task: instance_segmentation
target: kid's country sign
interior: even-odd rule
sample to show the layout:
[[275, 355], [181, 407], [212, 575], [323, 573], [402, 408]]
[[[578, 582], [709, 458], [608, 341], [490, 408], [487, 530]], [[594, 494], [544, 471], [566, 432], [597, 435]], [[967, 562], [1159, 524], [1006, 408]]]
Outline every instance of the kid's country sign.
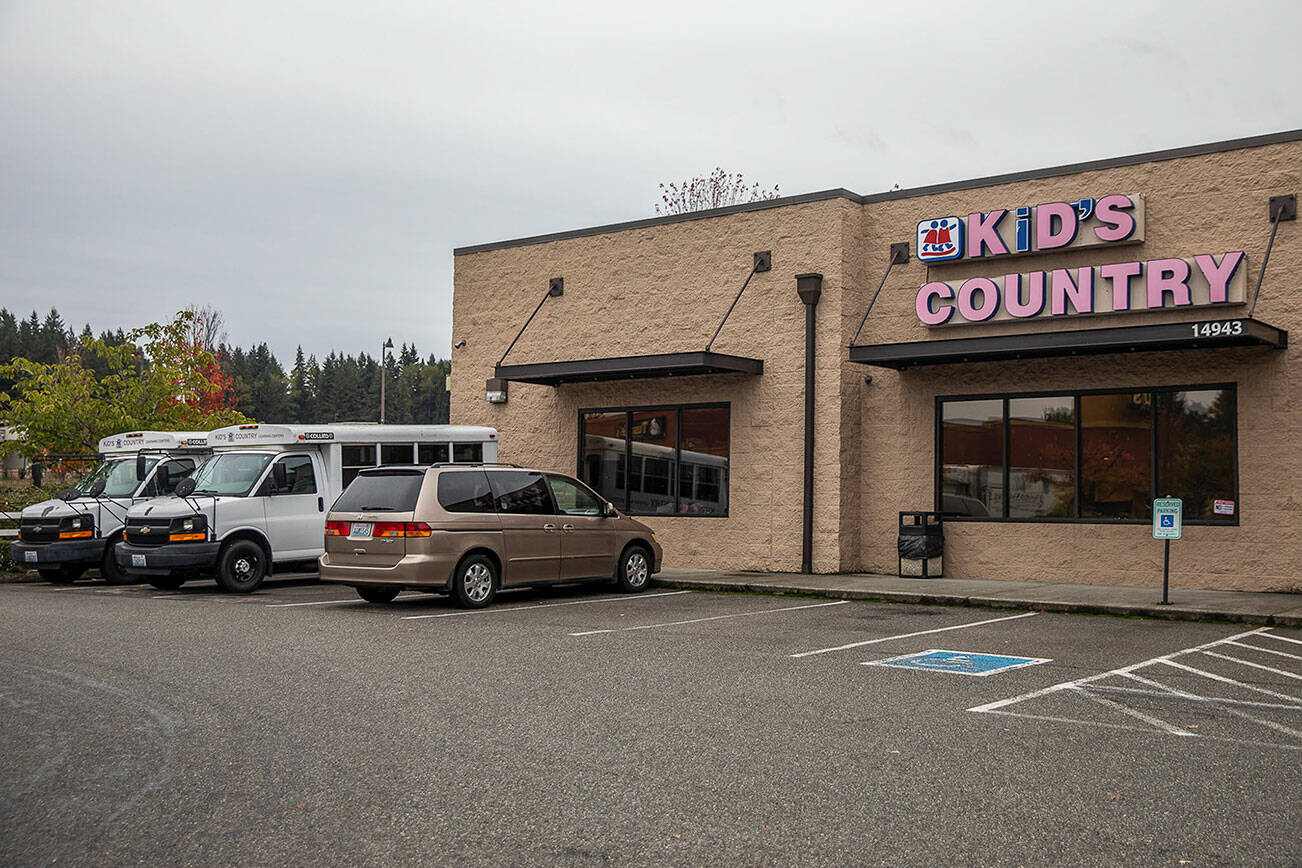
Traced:
[[[1243, 303], [1246, 296], [1246, 269], [1242, 250], [1214, 255], [1202, 254], [1182, 259], [1165, 258], [1076, 267], [1005, 273], [1001, 276], [929, 281], [918, 290], [914, 309], [920, 321], [929, 326], [1162, 309], [1177, 309]], [[958, 261], [987, 260], [1095, 246], [1138, 243], [1144, 240], [1144, 197], [1132, 193], [1110, 195], [969, 214], [923, 219], [917, 226], [918, 260], [940, 266]]]

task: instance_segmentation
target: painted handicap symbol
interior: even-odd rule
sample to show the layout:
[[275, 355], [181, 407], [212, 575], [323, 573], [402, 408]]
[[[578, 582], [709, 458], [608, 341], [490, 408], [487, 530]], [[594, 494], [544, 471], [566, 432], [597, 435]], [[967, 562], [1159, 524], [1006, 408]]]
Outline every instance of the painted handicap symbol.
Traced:
[[876, 661], [866, 661], [863, 665], [916, 669], [982, 677], [998, 672], [1049, 662], [1049, 658], [1036, 658], [954, 651], [941, 649], [932, 649], [927, 651], [913, 653]]

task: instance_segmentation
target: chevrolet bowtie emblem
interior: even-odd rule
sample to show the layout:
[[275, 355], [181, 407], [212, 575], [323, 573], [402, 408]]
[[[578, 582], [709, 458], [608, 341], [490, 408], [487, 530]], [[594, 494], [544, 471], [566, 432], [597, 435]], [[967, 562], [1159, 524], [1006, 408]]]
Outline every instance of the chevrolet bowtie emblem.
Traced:
[[43, 526], [33, 526], [32, 529], [33, 532], [40, 532], [43, 530]]
[[147, 534], [151, 533], [151, 529], [149, 526], [145, 526], [140, 529], [140, 533]]

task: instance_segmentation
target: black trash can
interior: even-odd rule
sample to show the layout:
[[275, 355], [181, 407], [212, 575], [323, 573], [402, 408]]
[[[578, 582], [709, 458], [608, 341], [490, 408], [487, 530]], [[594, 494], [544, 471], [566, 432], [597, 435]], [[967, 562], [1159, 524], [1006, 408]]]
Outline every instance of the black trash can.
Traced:
[[940, 513], [925, 511], [900, 511], [899, 516], [898, 541], [898, 576], [903, 577], [919, 577], [923, 578], [940, 577], [943, 572], [943, 526]]

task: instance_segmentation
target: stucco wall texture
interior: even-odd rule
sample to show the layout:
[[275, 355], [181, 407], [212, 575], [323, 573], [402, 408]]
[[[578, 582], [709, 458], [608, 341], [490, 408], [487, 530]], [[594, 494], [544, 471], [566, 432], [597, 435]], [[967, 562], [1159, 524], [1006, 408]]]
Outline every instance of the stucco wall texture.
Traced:
[[[814, 531], [813, 570], [895, 573], [897, 511], [933, 508], [935, 397], [981, 393], [1237, 384], [1239, 526], [1188, 526], [1172, 548], [1173, 586], [1265, 590], [1302, 588], [1302, 483], [1298, 455], [1302, 369], [1294, 350], [1214, 349], [921, 367], [902, 372], [848, 363], [848, 344], [886, 267], [891, 242], [911, 241], [919, 219], [1123, 192], [1146, 196], [1145, 242], [932, 267], [929, 276], [939, 279], [1243, 250], [1251, 296], [1269, 235], [1267, 200], [1302, 187], [1302, 142], [1292, 141], [962, 190], [886, 199], [841, 197], [493, 249], [459, 253], [455, 260], [454, 339], [468, 342], [453, 354], [451, 420], [499, 428], [502, 460], [575, 473], [580, 409], [726, 401], [731, 407], [730, 510], [728, 517], [642, 517], [659, 533], [669, 566], [791, 572], [800, 568], [804, 373], [804, 309], [796, 293], [796, 273], [823, 273], [823, 295], [817, 309]], [[952, 577], [1136, 585], [1160, 583], [1162, 548], [1145, 524], [946, 522], [944, 574]], [[507, 404], [487, 404], [483, 384], [553, 277], [565, 277], [565, 294], [547, 301], [506, 360], [514, 364], [703, 350], [761, 249], [772, 251], [773, 270], [755, 275], [713, 347], [716, 351], [764, 360], [762, 376], [720, 375], [547, 386], [512, 383]], [[1213, 319], [1247, 315], [1244, 305], [1201, 311], [1142, 312], [928, 328], [915, 316], [914, 300], [930, 269], [915, 259], [892, 270], [857, 343], [866, 344]], [[1302, 223], [1281, 223], [1254, 317], [1296, 334], [1302, 312], [1293, 295], [1302, 265]]]

